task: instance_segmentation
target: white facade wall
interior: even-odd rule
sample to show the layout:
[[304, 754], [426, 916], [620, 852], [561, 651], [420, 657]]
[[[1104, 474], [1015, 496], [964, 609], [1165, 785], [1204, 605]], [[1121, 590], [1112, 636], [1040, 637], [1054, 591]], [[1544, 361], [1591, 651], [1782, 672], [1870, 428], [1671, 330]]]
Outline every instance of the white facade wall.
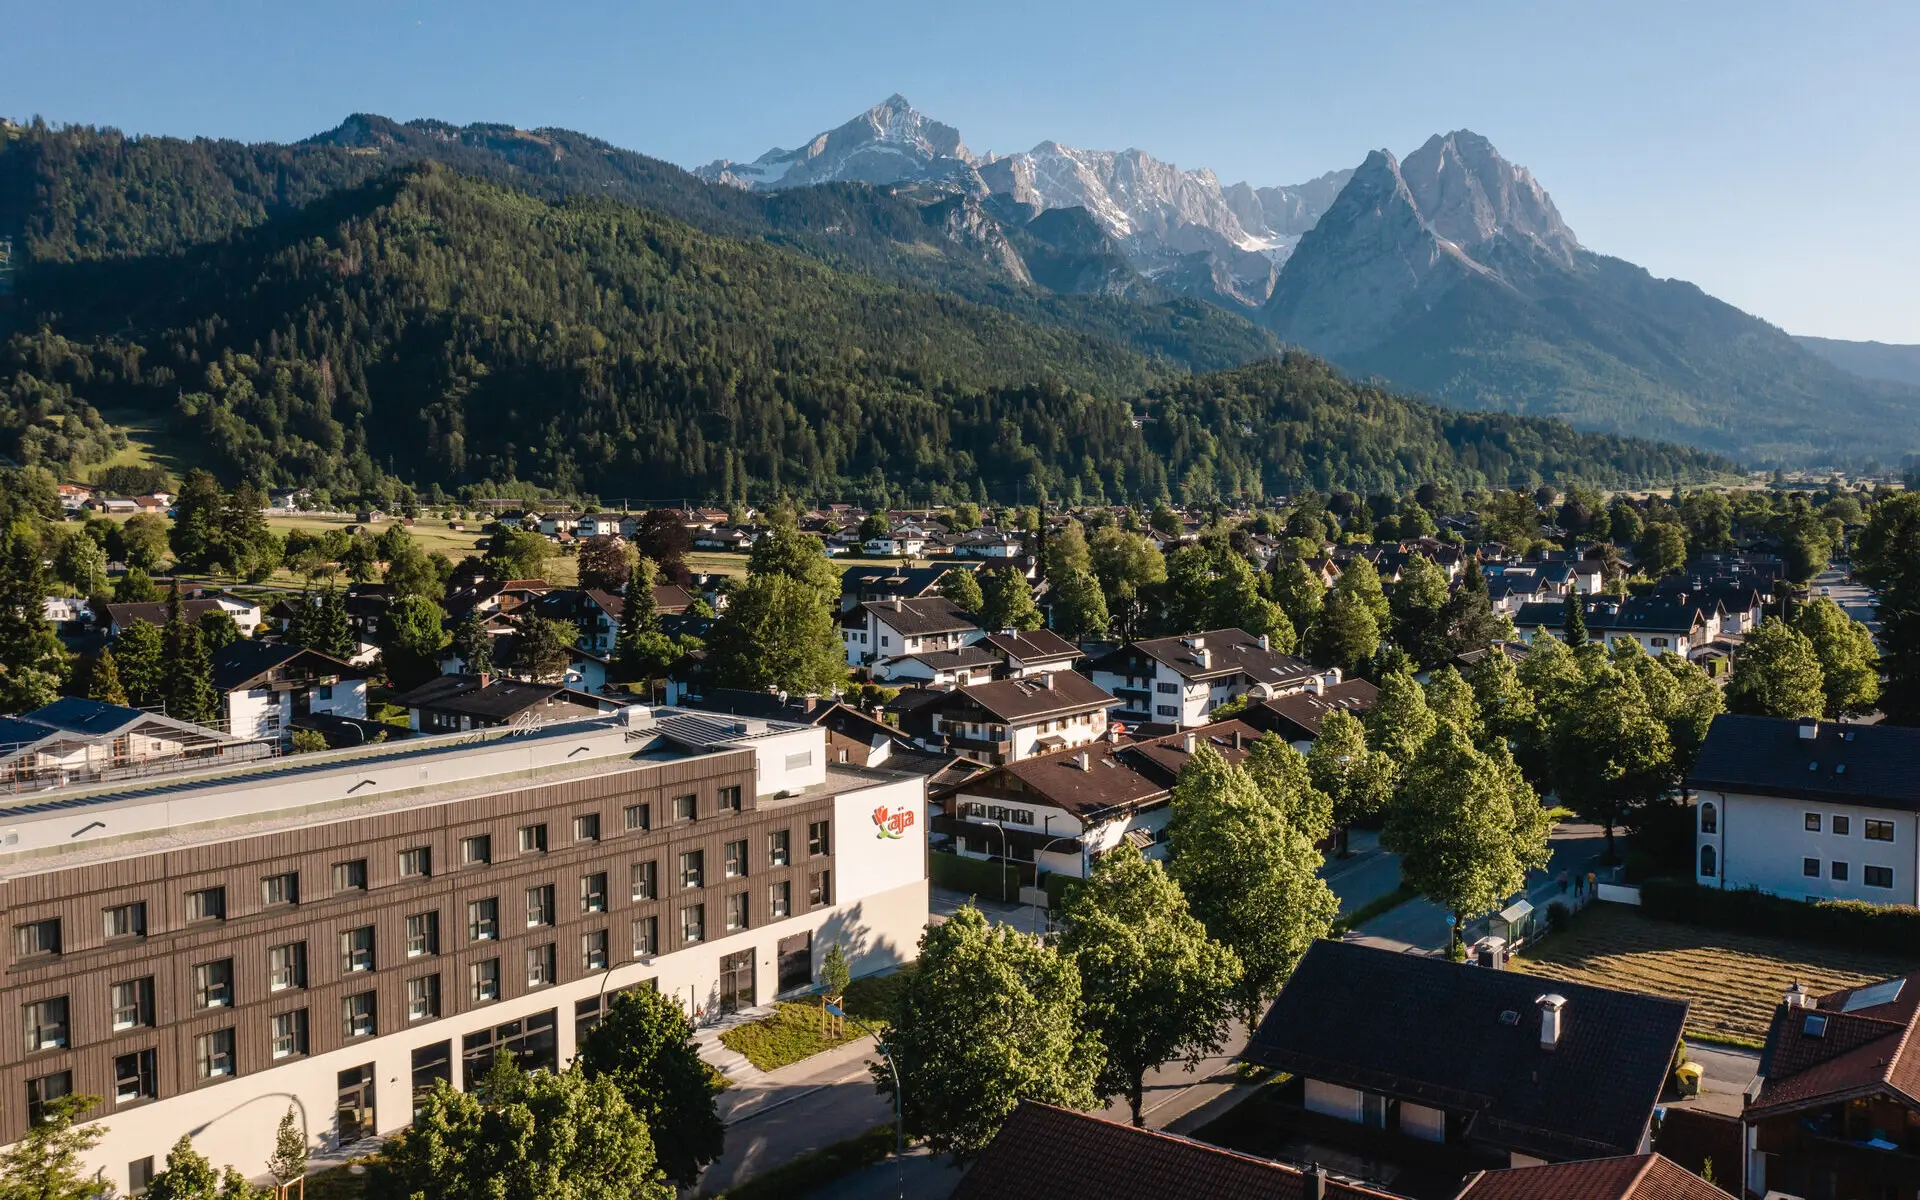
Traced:
[[[1752, 888], [1788, 898], [1860, 900], [1875, 903], [1912, 905], [1920, 901], [1920, 814], [1890, 809], [1785, 798], [1702, 791], [1695, 803], [1696, 845], [1694, 867], [1699, 884], [1733, 889]], [[1892, 887], [1867, 886], [1867, 866], [1891, 868]], [[1893, 841], [1867, 840], [1867, 821], [1891, 823]], [[1817, 877], [1804, 873], [1808, 858], [1819, 864]], [[1834, 879], [1835, 863], [1846, 863], [1845, 880]], [[1703, 874], [1704, 857], [1710, 850], [1714, 874]], [[1847, 833], [1834, 833], [1835, 817], [1844, 817]], [[1809, 815], [1818, 817], [1819, 831], [1807, 828]]]
[[1408, 1136], [1436, 1143], [1444, 1143], [1446, 1124], [1445, 1113], [1441, 1110], [1403, 1101], [1399, 1107], [1400, 1131]]
[[[263, 688], [230, 691], [226, 696], [229, 733], [242, 738], [266, 737], [289, 728], [294, 714], [294, 692]], [[367, 687], [365, 679], [343, 679], [334, 684], [309, 687], [309, 712], [365, 719]]]
[[1309, 1111], [1356, 1123], [1362, 1121], [1362, 1107], [1364, 1095], [1361, 1091], [1311, 1078], [1304, 1080], [1304, 1105]]

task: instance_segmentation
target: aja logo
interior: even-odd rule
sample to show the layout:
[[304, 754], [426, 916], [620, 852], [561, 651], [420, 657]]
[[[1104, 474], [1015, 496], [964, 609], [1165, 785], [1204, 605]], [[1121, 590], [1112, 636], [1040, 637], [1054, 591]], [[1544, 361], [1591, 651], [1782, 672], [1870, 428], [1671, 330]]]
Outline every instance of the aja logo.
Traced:
[[915, 824], [915, 813], [911, 808], [889, 809], [884, 805], [873, 811], [872, 818], [877, 828], [876, 837], [882, 839], [901, 839], [906, 831]]

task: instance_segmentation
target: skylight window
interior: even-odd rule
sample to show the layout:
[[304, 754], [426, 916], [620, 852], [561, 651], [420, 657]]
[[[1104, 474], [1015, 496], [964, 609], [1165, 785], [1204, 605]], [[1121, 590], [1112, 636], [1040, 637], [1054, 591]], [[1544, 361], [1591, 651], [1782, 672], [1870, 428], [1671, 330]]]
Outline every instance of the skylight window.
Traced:
[[1824, 1038], [1829, 1018], [1826, 1014], [1815, 1013], [1807, 1016], [1804, 1021], [1803, 1030], [1806, 1036], [1817, 1038]]

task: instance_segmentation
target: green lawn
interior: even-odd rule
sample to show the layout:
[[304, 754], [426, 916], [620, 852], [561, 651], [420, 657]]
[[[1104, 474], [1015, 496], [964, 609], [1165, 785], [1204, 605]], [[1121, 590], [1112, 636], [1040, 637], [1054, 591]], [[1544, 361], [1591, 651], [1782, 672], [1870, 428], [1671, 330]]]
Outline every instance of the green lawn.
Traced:
[[127, 435], [128, 445], [106, 461], [90, 465], [81, 472], [86, 480], [97, 479], [107, 468], [115, 466], [160, 466], [180, 480], [193, 466], [201, 465], [200, 449], [189, 440], [177, 437], [167, 429], [168, 417], [147, 411], [102, 409], [100, 414], [111, 424], [122, 429]]
[[[746, 1057], [758, 1070], [771, 1071], [866, 1036], [851, 1019], [843, 1023], [841, 1037], [829, 1037], [825, 1030], [819, 998], [777, 1003], [773, 1015], [722, 1032], [721, 1043]], [[883, 977], [871, 977], [850, 983], [845, 998], [845, 1009], [849, 1015], [884, 1035], [893, 999], [906, 977], [904, 971]]]

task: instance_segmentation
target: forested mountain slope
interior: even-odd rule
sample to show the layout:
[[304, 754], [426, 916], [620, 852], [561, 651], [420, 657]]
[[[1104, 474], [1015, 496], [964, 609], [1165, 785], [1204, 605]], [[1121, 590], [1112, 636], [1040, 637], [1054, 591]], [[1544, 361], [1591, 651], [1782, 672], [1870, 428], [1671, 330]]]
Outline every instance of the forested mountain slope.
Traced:
[[392, 120], [359, 113], [323, 135], [295, 144], [250, 144], [217, 139], [129, 138], [111, 130], [26, 126], [0, 131], [0, 235], [11, 235], [28, 265], [162, 253], [218, 239], [410, 164], [427, 160], [549, 200], [591, 196], [646, 208], [710, 232], [785, 245], [835, 266], [960, 296], [1044, 324], [1109, 338], [1175, 365], [1202, 370], [1233, 365], [1274, 352], [1279, 344], [1265, 329], [1203, 302], [1161, 294], [1136, 276], [1114, 287], [1098, 246], [1077, 257], [1056, 245], [1041, 246], [1011, 218], [965, 196], [910, 197], [854, 182], [762, 195], [702, 180], [675, 166], [571, 131]]
[[1598, 483], [1696, 476], [1730, 465], [1679, 447], [1575, 433], [1562, 423], [1450, 413], [1350, 384], [1310, 357], [1180, 380], [1111, 340], [1021, 321], [997, 309], [832, 269], [760, 241], [718, 238], [655, 214], [601, 200], [555, 205], [425, 164], [328, 197], [188, 252], [35, 265], [22, 301], [49, 322], [13, 339], [0, 369], [28, 413], [70, 393], [70, 403], [170, 411], [227, 477], [348, 489], [393, 476], [422, 487], [524, 480], [562, 491], [704, 497], [865, 494], [931, 500], [1049, 494], [1093, 500], [1270, 493], [1309, 484], [1373, 488], [1447, 478], [1463, 483], [1582, 478]]

